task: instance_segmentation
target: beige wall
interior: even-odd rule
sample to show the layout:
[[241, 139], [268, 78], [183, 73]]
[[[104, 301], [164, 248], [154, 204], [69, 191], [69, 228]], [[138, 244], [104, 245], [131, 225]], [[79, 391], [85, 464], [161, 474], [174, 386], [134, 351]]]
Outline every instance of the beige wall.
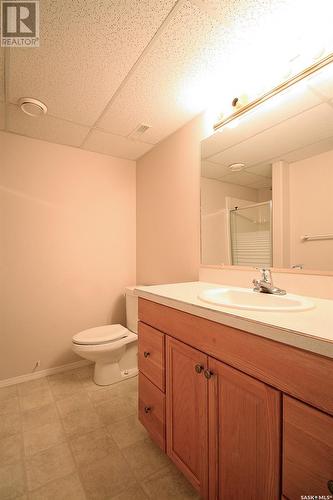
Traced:
[[333, 240], [323, 240], [304, 242], [301, 237], [307, 234], [324, 234], [333, 232], [332, 218], [333, 214], [332, 206], [333, 170], [332, 166], [333, 158], [333, 150], [303, 160], [288, 164], [282, 161], [273, 164], [273, 217], [274, 267], [290, 267], [294, 265], [302, 265], [305, 270], [333, 271]]
[[135, 162], [124, 160], [0, 132], [0, 195], [2, 228], [1, 261], [1, 341], [0, 380], [31, 372], [37, 360], [41, 360], [41, 369], [57, 366], [80, 359], [71, 352], [71, 336], [82, 329], [113, 322], [125, 322], [124, 286], [135, 283], [135, 201], [136, 197], [135, 178]]
[[137, 162], [137, 283], [142, 284], [168, 283], [197, 280], [200, 262], [200, 142], [208, 132], [203, 116], [199, 116], [155, 147]]
[[290, 200], [289, 185], [289, 164], [284, 161], [278, 161], [273, 163], [272, 168], [272, 174], [273, 180], [272, 189], [273, 209], [272, 213], [273, 231], [273, 266], [277, 268], [290, 268], [290, 209], [289, 204]]
[[306, 234], [322, 234], [333, 233], [333, 210], [332, 206], [333, 184], [333, 150], [289, 165], [289, 190], [290, 198], [289, 202], [290, 216], [290, 264], [302, 264], [305, 269], [316, 269], [326, 271], [333, 271], [333, 239], [302, 242], [301, 237]]

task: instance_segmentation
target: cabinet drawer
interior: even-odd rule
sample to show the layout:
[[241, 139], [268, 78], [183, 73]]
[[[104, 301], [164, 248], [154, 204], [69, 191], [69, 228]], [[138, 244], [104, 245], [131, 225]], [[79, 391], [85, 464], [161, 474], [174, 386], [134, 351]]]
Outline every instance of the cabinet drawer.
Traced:
[[289, 397], [284, 395], [283, 402], [284, 409], [283, 414], [283, 495], [290, 500], [299, 500], [301, 496], [310, 495], [327, 497], [332, 494], [328, 487], [328, 481], [333, 481], [333, 418], [326, 414]]
[[154, 385], [141, 373], [139, 373], [139, 419], [145, 427], [153, 439], [164, 452], [165, 450], [165, 394], [163, 393]]
[[139, 325], [139, 333], [138, 340], [139, 344], [138, 353], [138, 358], [139, 370], [152, 382], [160, 389], [164, 392], [165, 390], [165, 357], [164, 334], [145, 324], [140, 322]]

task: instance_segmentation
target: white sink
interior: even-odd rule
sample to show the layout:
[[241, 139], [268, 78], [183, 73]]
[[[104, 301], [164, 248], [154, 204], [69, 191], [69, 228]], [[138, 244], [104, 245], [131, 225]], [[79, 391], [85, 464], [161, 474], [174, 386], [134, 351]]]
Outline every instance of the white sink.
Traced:
[[251, 289], [235, 287], [221, 287], [203, 290], [198, 297], [202, 301], [228, 308], [258, 311], [293, 312], [294, 311], [303, 311], [311, 309], [315, 307], [314, 303], [305, 297], [289, 294], [282, 296], [255, 292]]

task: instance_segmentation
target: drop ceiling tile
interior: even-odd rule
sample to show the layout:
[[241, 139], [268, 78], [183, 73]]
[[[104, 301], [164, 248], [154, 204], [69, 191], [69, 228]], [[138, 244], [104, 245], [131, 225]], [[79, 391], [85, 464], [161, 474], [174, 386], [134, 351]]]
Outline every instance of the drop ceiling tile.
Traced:
[[56, 143], [74, 146], [80, 146], [89, 130], [88, 128], [47, 115], [40, 117], [32, 117], [25, 114], [15, 105], [9, 104], [11, 105], [7, 105], [7, 130], [12, 132], [39, 139]]
[[242, 172], [238, 172], [230, 173], [220, 178], [221, 181], [224, 182], [241, 185], [244, 186], [249, 186], [253, 184], [258, 180], [258, 176], [248, 173], [245, 171], [240, 171]]
[[225, 175], [231, 171], [225, 166], [223, 166], [206, 161], [202, 161], [201, 164], [201, 176], [204, 177], [214, 179], [218, 179], [224, 175]]
[[99, 130], [92, 130], [84, 145], [84, 149], [126, 159], [135, 160], [151, 149], [152, 149], [153, 145], [144, 143], [139, 141], [135, 141], [130, 139], [112, 134]]
[[272, 176], [272, 165], [270, 164], [261, 164], [263, 165], [258, 165], [250, 167], [246, 169], [247, 172], [266, 177], [271, 178]]
[[222, 131], [217, 131], [215, 132], [210, 136], [205, 139], [201, 142], [201, 157], [202, 159], [206, 159], [215, 155], [222, 151], [221, 150], [221, 144], [223, 140], [223, 139], [220, 134], [224, 134], [224, 130], [220, 130]]
[[225, 26], [213, 19], [205, 12], [188, 1], [184, 1], [174, 13], [173, 17], [161, 35], [147, 54], [100, 121], [98, 126], [110, 132], [126, 136], [141, 122], [149, 124], [152, 128], [145, 133], [145, 142], [156, 143], [180, 127], [203, 109], [202, 103], [190, 98], [192, 88], [199, 85], [203, 78], [215, 69], [224, 47]]
[[258, 180], [252, 184], [249, 185], [249, 187], [257, 189], [268, 188], [272, 187], [272, 179], [260, 177], [258, 175]]
[[224, 165], [239, 162], [245, 163], [247, 167], [275, 159], [284, 159], [286, 154], [295, 150], [305, 147], [309, 144], [320, 141], [333, 135], [333, 109], [329, 104], [323, 103], [269, 129], [241, 143], [231, 147], [211, 159], [215, 162]]
[[33, 96], [45, 102], [49, 109], [50, 114], [85, 125], [92, 125], [98, 117], [109, 100], [173, 6], [176, 0], [133, 0], [129, 1], [119, 0], [101, 0], [97, 2], [84, 0], [43, 0], [40, 4], [40, 47], [32, 49], [16, 48], [11, 51], [9, 82], [9, 100], [15, 104], [18, 98], [24, 96]]
[[[218, 106], [226, 86], [232, 94], [242, 87], [245, 93], [244, 85], [250, 72], [253, 80], [256, 70], [253, 64], [254, 60], [261, 71], [265, 60], [259, 56], [264, 52], [266, 58], [271, 45], [270, 62], [282, 47], [275, 43], [276, 36], [280, 36], [283, 29], [285, 43], [287, 43], [287, 35], [296, 36], [298, 25], [286, 28], [289, 18], [281, 14], [280, 5], [287, 3], [280, 0], [243, 0], [219, 2], [214, 0], [195, 0], [182, 2], [164, 31], [151, 49], [146, 55], [98, 123], [98, 127], [117, 134], [127, 136], [141, 121], [152, 126], [145, 136], [147, 142], [156, 143], [174, 131], [195, 115], [212, 104], [213, 98]], [[303, 109], [303, 95], [290, 98], [290, 105], [276, 114], [262, 117], [265, 127], [271, 126], [270, 117], [275, 115], [278, 122]], [[306, 91], [311, 106], [322, 101], [310, 91]], [[248, 136], [253, 134], [252, 121], [248, 128]], [[239, 60], [238, 75], [234, 74], [236, 69], [235, 60]], [[267, 31], [267, 19], [275, 21], [269, 25], [270, 32]], [[257, 84], [261, 85], [262, 78], [258, 75]], [[277, 17], [275, 8], [280, 13]], [[264, 45], [264, 50], [258, 50]], [[261, 124], [258, 130], [262, 130]]]
[[325, 99], [333, 99], [333, 65], [332, 63], [317, 72], [307, 79], [308, 85], [312, 89]]
[[333, 137], [328, 138], [313, 144], [310, 144], [303, 148], [294, 151], [284, 156], [284, 160], [290, 163], [302, 160], [328, 151], [333, 150]]

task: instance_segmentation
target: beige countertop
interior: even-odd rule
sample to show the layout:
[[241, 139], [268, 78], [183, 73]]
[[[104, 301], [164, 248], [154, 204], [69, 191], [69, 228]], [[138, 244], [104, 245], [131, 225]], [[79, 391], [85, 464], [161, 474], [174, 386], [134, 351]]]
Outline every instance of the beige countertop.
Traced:
[[[137, 286], [135, 289], [138, 296], [200, 317], [277, 341], [333, 358], [333, 300], [308, 297], [314, 304], [315, 308], [305, 311], [282, 312], [260, 311], [253, 311], [228, 308], [204, 302], [197, 297], [202, 291], [211, 288], [220, 288], [225, 285], [200, 282], [188, 282], [175, 284], [144, 286]], [[225, 288], [233, 288], [226, 285]]]

